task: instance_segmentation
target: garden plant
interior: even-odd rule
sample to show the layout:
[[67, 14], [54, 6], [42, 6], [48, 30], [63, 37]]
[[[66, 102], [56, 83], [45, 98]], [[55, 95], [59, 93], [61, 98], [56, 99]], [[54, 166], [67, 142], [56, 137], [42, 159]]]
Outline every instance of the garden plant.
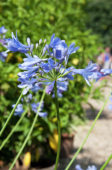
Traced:
[[[24, 118], [27, 112], [29, 115], [29, 119], [31, 119], [31, 125], [29, 130], [26, 135], [25, 139], [18, 150], [18, 152], [9, 169], [11, 170], [14, 166], [17, 160], [20, 156], [28, 141], [29, 140], [37, 121], [40, 121], [40, 125], [50, 112], [43, 111], [44, 107], [44, 101], [47, 95], [51, 95], [54, 99], [56, 113], [58, 134], [58, 140], [57, 153], [55, 165], [55, 170], [59, 169], [58, 168], [59, 160], [61, 145], [61, 124], [59, 104], [59, 99], [57, 98], [63, 97], [63, 92], [67, 91], [69, 80], [74, 80], [75, 76], [80, 75], [83, 77], [88, 86], [91, 86], [91, 82], [97, 81], [101, 78], [111, 74], [112, 73], [112, 69], [101, 69], [96, 63], [90, 62], [88, 64], [85, 68], [76, 68], [73, 66], [69, 66], [69, 59], [71, 54], [75, 53], [79, 50], [79, 46], [75, 46], [75, 43], [71, 43], [69, 47], [67, 45], [65, 41], [57, 37], [53, 34], [49, 43], [48, 43], [46, 39], [41, 39], [34, 45], [29, 37], [27, 39], [27, 44], [22, 44], [19, 40], [17, 36], [17, 31], [15, 36], [12, 32], [12, 38], [5, 38], [4, 33], [5, 35], [6, 31], [7, 31], [3, 25], [0, 29], [1, 38], [0, 41], [5, 50], [0, 53], [0, 58], [4, 63], [9, 53], [12, 52], [18, 52], [24, 54], [25, 58], [23, 59], [23, 63], [19, 64], [19, 69], [23, 71], [18, 73], [18, 80], [20, 84], [17, 86], [21, 89], [21, 93], [16, 103], [12, 105], [13, 109], [7, 118], [5, 123], [3, 124], [0, 132], [0, 136], [2, 136], [4, 131], [8, 126], [8, 124], [11, 119], [13, 115], [20, 117], [16, 124], [10, 129], [9, 134], [1, 143], [0, 150], [3, 148], [18, 126]], [[109, 97], [108, 97], [103, 106], [97, 115], [87, 135], [79, 149], [78, 149], [70, 162], [65, 169], [68, 170], [73, 162], [74, 161], [86, 142], [91, 132], [94, 127], [97, 120], [100, 116], [107, 102]], [[100, 169], [103, 170], [111, 159], [112, 155], [110, 155], [106, 162]], [[77, 170], [81, 170], [81, 167], [79, 165], [75, 167]], [[88, 169], [97, 169], [93, 165], [92, 167], [88, 167]], [[40, 93], [40, 99], [37, 95], [37, 93]], [[31, 110], [32, 110], [34, 114], [30, 114]], [[46, 121], [44, 126], [46, 129]]]
[[[100, 51], [98, 51], [99, 47], [103, 47], [103, 45], [107, 45], [111, 46], [111, 7], [112, 1], [108, 0], [108, 3], [103, 0], [96, 0], [92, 1], [88, 0], [64, 0], [60, 1], [54, 0], [51, 1], [47, 0], [42, 1], [38, 0], [27, 0], [1, 0], [0, 3], [0, 82], [0, 163], [1, 167], [1, 162], [7, 165], [11, 168], [18, 163], [25, 165], [25, 158], [29, 157], [29, 162], [27, 168], [35, 162], [40, 165], [39, 163], [46, 164], [49, 159], [49, 165], [54, 164], [57, 155], [57, 161], [55, 166], [55, 170], [58, 165], [58, 158], [61, 153], [58, 144], [59, 136], [67, 134], [69, 135], [76, 130], [78, 124], [84, 124], [86, 118], [82, 103], [88, 103], [88, 97], [94, 98], [96, 100], [101, 99], [102, 96], [101, 89], [103, 85], [101, 80], [99, 86], [94, 88], [94, 82], [107, 75], [111, 74], [111, 70], [102, 70], [96, 63], [96, 57]], [[106, 101], [98, 114], [81, 146], [77, 151], [72, 160], [66, 168], [66, 169], [70, 169], [72, 164], [83, 147], [97, 120], [100, 116], [109, 97], [108, 96]], [[111, 154], [101, 169], [105, 169], [112, 157]], [[94, 166], [87, 166], [87, 170], [99, 170]], [[82, 170], [82, 165], [78, 165], [73, 169]], [[60, 135], [58, 135], [58, 131], [62, 131]], [[55, 39], [54, 32], [57, 36]], [[63, 140], [59, 143], [63, 144]], [[13, 32], [11, 39], [11, 32]], [[103, 43], [101, 45], [101, 38]], [[73, 44], [74, 40], [76, 45]], [[83, 79], [80, 75], [84, 77]]]

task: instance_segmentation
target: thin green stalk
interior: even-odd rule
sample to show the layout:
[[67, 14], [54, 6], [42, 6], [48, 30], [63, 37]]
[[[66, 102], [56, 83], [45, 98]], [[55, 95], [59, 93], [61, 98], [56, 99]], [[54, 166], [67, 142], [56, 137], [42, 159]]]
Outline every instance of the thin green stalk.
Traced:
[[57, 92], [57, 84], [55, 80], [55, 87], [54, 85], [55, 95], [55, 101], [57, 114], [58, 126], [58, 146], [57, 153], [55, 166], [55, 170], [57, 170], [58, 166], [59, 158], [60, 154], [61, 142], [61, 132], [60, 121], [59, 110], [59, 106]]
[[16, 108], [20, 101], [23, 95], [23, 91], [22, 91], [16, 103], [14, 108], [13, 108], [6, 121], [0, 132], [0, 136], [1, 136], [5, 129], [7, 125], [14, 113]]
[[45, 90], [44, 90], [42, 95], [40, 103], [36, 114], [33, 121], [32, 125], [28, 134], [25, 140], [24, 141], [24, 142], [18, 153], [15, 158], [10, 167], [9, 170], [13, 170], [12, 169], [14, 166], [16, 162], [23, 150], [28, 141], [31, 134], [33, 130], [38, 117], [38, 113], [40, 110], [40, 108], [42, 104], [42, 102], [45, 96]]
[[25, 115], [26, 115], [27, 111], [28, 110], [25, 110], [18, 121], [17, 122], [15, 126], [14, 126], [12, 130], [2, 143], [0, 147], [0, 150], [2, 150], [2, 149], [5, 145], [14, 132], [19, 124], [20, 124]]
[[112, 153], [108, 158], [107, 160], [100, 169], [100, 170], [104, 170], [104, 169], [108, 164], [112, 158]]
[[74, 161], [78, 155], [79, 153], [82, 149], [88, 138], [94, 127], [96, 123], [96, 122], [100, 116], [102, 112], [104, 109], [104, 108], [106, 105], [109, 99], [110, 95], [109, 95], [107, 99], [105, 100], [104, 104], [98, 113], [90, 128], [88, 132], [81, 145], [77, 151], [76, 152], [72, 159], [65, 169], [66, 170], [68, 170], [71, 166]]

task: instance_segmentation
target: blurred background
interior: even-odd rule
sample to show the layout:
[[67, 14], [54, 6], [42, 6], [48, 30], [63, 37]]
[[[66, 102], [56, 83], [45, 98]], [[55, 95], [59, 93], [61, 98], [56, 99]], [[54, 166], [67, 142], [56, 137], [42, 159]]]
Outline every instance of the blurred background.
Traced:
[[[51, 0], [13, 0], [0, 0], [0, 27], [4, 25], [7, 30], [6, 37], [11, 37], [11, 32], [17, 33], [19, 40], [26, 45], [26, 38], [30, 37], [32, 43], [36, 43], [41, 39], [47, 39], [48, 43], [53, 32], [58, 37], [65, 40], [68, 45], [75, 41], [76, 45], [81, 47], [76, 53], [71, 55], [69, 65], [78, 68], [85, 68], [90, 60], [94, 62], [98, 62], [99, 65], [104, 68], [111, 68], [112, 28], [112, 0]], [[100, 81], [99, 85], [88, 87], [83, 78], [76, 75], [74, 81], [70, 81], [68, 89], [59, 100], [61, 120], [62, 136], [62, 153], [61, 157], [68, 157], [70, 148], [73, 143], [73, 139], [76, 134], [79, 125], [83, 128], [84, 124], [87, 123], [88, 116], [85, 107], [85, 103], [88, 104], [93, 113], [96, 108], [91, 103], [89, 99], [91, 98], [97, 102], [105, 99], [102, 90], [108, 83], [108, 78]], [[50, 96], [46, 95], [44, 108], [48, 115], [47, 119], [40, 118], [35, 126], [34, 130], [20, 158], [16, 164], [16, 167], [23, 167], [29, 168], [30, 166], [36, 168], [42, 168], [54, 165], [57, 148], [58, 137], [57, 132], [57, 121], [55, 111], [54, 99]], [[0, 60], [0, 128], [2, 127], [8, 116], [12, 108], [12, 104], [15, 104], [20, 94], [20, 89], [17, 87], [18, 83], [18, 78], [17, 74], [19, 71], [18, 64], [23, 62], [24, 55], [17, 53], [9, 53], [5, 63]], [[1, 169], [6, 168], [14, 158], [16, 154], [19, 150], [31, 126], [33, 118], [33, 114], [29, 114], [24, 119], [18, 127], [16, 131], [0, 153], [0, 165]], [[14, 116], [10, 122], [3, 135], [0, 142], [4, 139], [13, 127], [19, 118], [18, 116]], [[0, 45], [0, 53], [4, 48]], [[36, 96], [38, 99], [41, 93]], [[27, 160], [27, 163], [24, 161]]]

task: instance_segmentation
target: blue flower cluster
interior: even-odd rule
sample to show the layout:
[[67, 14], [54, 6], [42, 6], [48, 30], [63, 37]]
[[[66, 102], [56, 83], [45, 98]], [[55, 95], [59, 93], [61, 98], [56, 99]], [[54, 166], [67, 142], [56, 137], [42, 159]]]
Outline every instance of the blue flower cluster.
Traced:
[[[23, 59], [23, 63], [19, 65], [19, 68], [23, 70], [23, 71], [18, 74], [20, 83], [18, 86], [20, 88], [24, 88], [23, 95], [27, 94], [29, 90], [35, 92], [39, 90], [44, 88], [45, 85], [46, 87], [46, 93], [50, 94], [53, 90], [55, 81], [57, 82], [57, 88], [58, 94], [61, 98], [62, 92], [67, 90], [68, 80], [73, 80], [73, 76], [77, 74], [79, 74], [83, 76], [89, 86], [91, 80], [95, 80], [96, 81], [103, 77], [112, 73], [112, 69], [100, 69], [98, 65], [91, 62], [88, 65], [85, 69], [77, 69], [73, 67], [69, 67], [67, 68], [68, 61], [71, 54], [76, 52], [79, 48], [80, 47], [75, 47], [75, 44], [73, 43], [68, 47], [64, 40], [62, 40], [54, 35], [55, 34], [52, 35], [50, 43], [45, 45], [42, 52], [42, 55], [38, 56], [37, 55], [33, 55], [32, 51], [35, 45], [31, 44], [30, 45], [30, 40], [29, 38], [27, 39], [28, 45], [26, 45], [22, 44], [18, 39], [16, 34], [16, 38], [12, 32], [12, 40], [11, 38], [7, 39], [6, 40], [7, 45], [6, 46], [8, 51], [16, 52], [20, 52], [25, 54], [26, 58]], [[42, 43], [42, 39], [40, 42], [39, 40], [38, 46]]]
[[[28, 94], [28, 95], [23, 97], [21, 100], [23, 102], [25, 102], [25, 106], [26, 104], [28, 108], [29, 106], [29, 110], [30, 109], [35, 113], [39, 115], [41, 117], [46, 117], [47, 115], [47, 113], [46, 112], [42, 112], [42, 110], [44, 105], [43, 102], [38, 113], [37, 112], [38, 108], [40, 103], [34, 103], [33, 101], [32, 94]], [[24, 112], [23, 105], [22, 104], [18, 104], [15, 111], [14, 115], [17, 116], [22, 116], [20, 115]], [[14, 108], [15, 106], [15, 104], [11, 106]]]
[[[44, 88], [44, 86], [48, 86], [46, 88], [46, 93], [50, 94], [53, 90], [55, 81], [57, 81], [57, 88], [58, 94], [61, 98], [62, 92], [67, 90], [68, 81], [66, 80], [70, 79], [73, 80], [73, 74], [72, 70], [75, 69], [71, 67], [66, 69], [67, 64], [68, 60], [70, 54], [77, 52], [75, 51], [80, 47], [74, 47], [74, 43], [72, 43], [68, 48], [64, 40], [58, 39], [60, 38], [55, 38], [54, 35], [51, 37], [51, 41], [49, 45], [46, 44], [44, 48], [43, 49], [42, 56], [40, 57], [36, 55], [30, 55], [32, 54], [30, 50], [30, 46], [25, 46], [21, 43], [18, 41], [17, 37], [15, 37], [12, 33], [12, 39], [8, 39], [7, 42], [7, 48], [9, 51], [18, 52], [16, 51], [25, 53], [26, 58], [23, 59], [24, 62], [18, 66], [21, 69], [25, 71], [18, 73], [19, 78], [18, 80], [22, 83], [17, 86], [20, 88], [24, 88], [23, 95], [27, 94], [29, 90], [35, 92], [39, 90]], [[29, 48], [30, 54], [28, 53], [27, 53]]]
[[[23, 59], [23, 63], [19, 65], [19, 68], [23, 71], [18, 74], [19, 78], [18, 80], [20, 83], [17, 87], [24, 89], [23, 91], [23, 95], [25, 95], [29, 92], [34, 92], [34, 93], [40, 90], [43, 90], [46, 86], [46, 92], [47, 94], [51, 94], [52, 92], [52, 96], [55, 96], [53, 91], [55, 83], [56, 81], [57, 85], [57, 92], [59, 97], [62, 97], [62, 93], [67, 90], [68, 84], [68, 80], [72, 80], [74, 79], [74, 75], [79, 74], [84, 78], [88, 85], [90, 85], [90, 82], [94, 80], [97, 81], [101, 78], [108, 75], [112, 73], [112, 69], [100, 69], [100, 68], [97, 64], [90, 62], [87, 67], [83, 69], [79, 69], [72, 67], [68, 67], [68, 64], [69, 56], [74, 53], [79, 49], [79, 47], [75, 47], [75, 43], [73, 43], [68, 47], [64, 40], [62, 40], [53, 34], [52, 36], [49, 44], [45, 44], [47, 43], [41, 39], [39, 41], [35, 46], [31, 44], [30, 38], [27, 38], [27, 45], [22, 44], [18, 39], [16, 33], [16, 38], [12, 32], [12, 38], [6, 39], [5, 40], [5, 47], [7, 48], [7, 52], [11, 51], [12, 52], [20, 52], [25, 54], [25, 58]], [[39, 52], [39, 46], [41, 47], [41, 53], [37, 55], [34, 54], [36, 50], [38, 50]], [[32, 104], [32, 105], [34, 112], [36, 107], [37, 109], [37, 104]], [[5, 52], [1, 54], [5, 56], [6, 58], [6, 56]], [[40, 46], [43, 42], [44, 46], [42, 47]], [[34, 51], [34, 46], [36, 49]]]
[[[93, 166], [88, 166], [86, 170], [97, 170], [96, 166], [92, 165]], [[78, 165], [80, 164], [76, 165], [75, 170], [85, 170], [83, 169], [82, 169], [80, 165]]]
[[[6, 31], [7, 33], [7, 28], [6, 30], [4, 26], [3, 26], [1, 27], [0, 28], [0, 44], [5, 47], [6, 43], [5, 36]], [[3, 63], [4, 62], [7, 56], [7, 51], [2, 51], [4, 52], [0, 52], [0, 59]]]
[[[24, 112], [23, 108], [23, 105], [22, 104], [18, 104], [15, 111], [14, 115], [17, 116], [22, 116], [20, 115]], [[14, 109], [15, 105], [15, 104], [13, 104], [12, 106]]]

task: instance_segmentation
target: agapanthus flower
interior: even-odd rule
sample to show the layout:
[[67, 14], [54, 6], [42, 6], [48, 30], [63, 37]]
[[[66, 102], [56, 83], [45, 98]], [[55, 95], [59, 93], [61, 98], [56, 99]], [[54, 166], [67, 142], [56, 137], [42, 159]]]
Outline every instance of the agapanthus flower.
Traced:
[[64, 78], [71, 80], [73, 80], [74, 79], [73, 75], [74, 77], [74, 67], [70, 67], [65, 69], [64, 67], [61, 67], [59, 71], [62, 75], [63, 77], [64, 75]]
[[35, 45], [31, 44], [31, 41], [29, 37], [27, 39], [28, 47], [29, 45], [30, 49], [31, 55], [34, 47], [34, 46]]
[[0, 39], [0, 44], [1, 42], [2, 46], [6, 47], [6, 43], [5, 39], [1, 38], [3, 39]]
[[55, 61], [52, 59], [50, 57], [47, 61], [49, 62], [46, 63], [42, 62], [41, 65], [40, 65], [44, 72], [48, 73], [49, 72], [53, 69], [59, 64], [57, 62], [55, 65]]
[[6, 47], [9, 51], [14, 52], [16, 52], [27, 53], [30, 49], [31, 48], [28, 44], [28, 46], [23, 44], [19, 41], [17, 37], [17, 32], [16, 34], [16, 38], [12, 32], [12, 40], [11, 38], [7, 39], [6, 40], [7, 46]]
[[26, 71], [18, 73], [18, 76], [25, 79], [28, 79], [35, 76], [36, 72], [37, 72], [39, 67], [37, 66], [33, 67], [31, 68], [30, 66], [28, 70], [29, 71]]
[[[86, 68], [82, 69], [77, 69], [73, 67], [70, 67], [66, 68], [67, 66], [68, 59], [70, 54], [75, 53], [78, 49], [80, 47], [75, 47], [75, 44], [73, 43], [68, 47], [64, 40], [62, 40], [56, 36], [56, 39], [54, 33], [51, 38], [51, 39], [50, 43], [43, 48], [43, 54], [40, 59], [40, 57], [36, 55], [34, 55], [30, 56], [27, 52], [26, 54], [25, 52], [26, 58], [23, 59], [23, 63], [19, 65], [20, 66], [18, 67], [24, 71], [18, 74], [19, 78], [18, 80], [22, 83], [17, 87], [24, 88], [23, 94], [28, 94], [26, 93], [30, 90], [34, 92], [44, 88], [45, 85], [46, 87], [46, 93], [51, 94], [51, 92], [53, 92], [55, 80], [57, 83], [57, 91], [59, 96], [62, 96], [62, 92], [66, 91], [67, 89], [68, 84], [68, 80], [73, 80], [75, 74], [79, 74], [83, 76], [83, 77], [86, 81], [88, 85], [90, 85], [90, 81], [93, 80], [97, 81], [98, 80], [102, 77], [112, 73], [112, 70], [108, 69], [100, 69], [98, 65], [94, 63], [90, 62]], [[27, 48], [30, 47], [31, 43], [29, 37], [27, 40], [29, 46]], [[45, 55], [46, 50], [49, 55]], [[17, 38], [13, 37], [14, 41]], [[39, 45], [41, 41], [41, 39], [40, 38]], [[23, 46], [23, 52], [24, 50], [24, 44]], [[18, 51], [18, 47], [17, 45], [17, 49]], [[22, 47], [21, 43], [20, 44]], [[25, 48], [26, 49], [26, 45]]]
[[41, 59], [37, 56], [35, 54], [33, 57], [28, 54], [24, 54], [28, 57], [23, 59], [24, 63], [20, 64], [19, 67], [20, 69], [25, 70], [28, 68], [33, 67], [31, 66], [38, 65], [39, 64], [40, 66], [40, 62], [45, 61]]
[[73, 69], [73, 73], [75, 74], [79, 74], [82, 75], [85, 80], [90, 87], [90, 81], [94, 80], [97, 81], [101, 78], [106, 76], [112, 73], [112, 69], [100, 69], [99, 65], [95, 63], [90, 62], [86, 68], [84, 69]]
[[111, 95], [109, 99], [110, 99], [111, 104], [108, 105], [109, 110], [112, 110], [112, 92]]
[[41, 117], [46, 117], [47, 115], [47, 113], [46, 112], [42, 112], [43, 106], [43, 102], [40, 109], [38, 113], [37, 111], [40, 103], [32, 103], [31, 106], [33, 111]]
[[3, 34], [7, 32], [7, 28], [6, 30], [4, 26], [3, 26], [1, 27], [0, 28], [0, 34]]
[[[15, 111], [14, 115], [17, 116], [22, 116], [20, 115], [24, 112], [23, 108], [23, 105], [22, 104], [18, 104], [15, 110]], [[15, 104], [11, 106], [14, 108], [15, 106]]]
[[0, 52], [0, 60], [4, 62], [5, 62], [7, 55], [8, 55], [6, 51], [2, 51], [4, 52]]
[[36, 83], [37, 85], [37, 80], [34, 78], [29, 79], [25, 78], [21, 78], [21, 77], [17, 80], [21, 82], [22, 83], [17, 86], [20, 88], [24, 88], [23, 93], [23, 95], [27, 94], [27, 92], [35, 86]]
[[78, 163], [75, 167], [75, 170], [83, 170], [79, 164]]
[[[68, 85], [68, 81], [64, 79], [67, 79], [65, 78], [61, 78], [57, 79], [57, 89], [58, 97], [62, 97], [62, 93], [67, 90]], [[50, 84], [50, 81], [48, 86], [47, 84], [46, 91], [47, 94], [51, 94], [52, 90], [53, 92], [55, 81], [51, 82]], [[54, 93], [53, 96], [54, 98]]]
[[51, 56], [52, 56], [60, 61], [61, 64], [64, 60], [66, 65], [67, 64], [69, 56], [71, 55], [69, 54], [75, 53], [79, 48], [80, 47], [75, 47], [75, 43], [73, 43], [68, 47], [66, 43], [65, 44], [65, 40], [61, 40], [61, 39], [57, 37], [55, 39], [55, 34], [53, 34], [51, 38], [50, 44], [45, 46], [43, 54], [44, 54], [46, 50], [47, 50], [50, 55]]
[[112, 69], [101, 69], [100, 72], [103, 76], [106, 76], [112, 74]]
[[[86, 170], [97, 170], [96, 166], [92, 165], [93, 166], [88, 166]], [[76, 170], [83, 170], [79, 164], [78, 163], [75, 167]]]
[[25, 101], [28, 103], [30, 103], [32, 99], [32, 94], [31, 93], [26, 96], [25, 97]]
[[90, 62], [86, 68], [84, 69], [75, 69], [73, 70], [74, 74], [78, 74], [82, 75], [85, 80], [86, 81], [89, 86], [90, 84], [90, 82], [89, 82], [92, 78], [92, 80], [96, 79], [96, 73], [98, 73], [99, 67], [98, 65], [91, 62]]
[[92, 165], [93, 166], [88, 166], [87, 170], [97, 170], [96, 166]]

